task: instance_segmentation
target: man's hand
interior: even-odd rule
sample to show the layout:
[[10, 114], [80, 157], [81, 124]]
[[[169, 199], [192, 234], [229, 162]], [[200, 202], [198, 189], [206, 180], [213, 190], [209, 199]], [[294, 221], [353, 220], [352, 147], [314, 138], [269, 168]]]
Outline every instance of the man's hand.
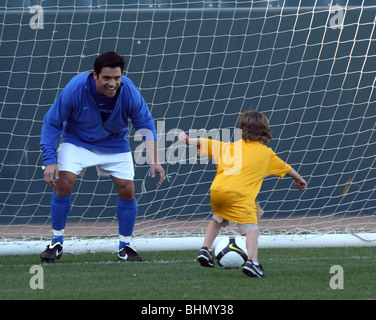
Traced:
[[151, 174], [152, 179], [153, 178], [155, 177], [155, 173], [159, 173], [160, 177], [160, 179], [158, 183], [157, 182], [157, 187], [161, 185], [165, 179], [165, 171], [161, 165], [159, 164], [151, 164], [150, 170]]
[[152, 163], [150, 168], [151, 176], [153, 179], [155, 177], [155, 173], [157, 173], [160, 175], [160, 179], [156, 186], [158, 187], [162, 184], [165, 179], [165, 171], [159, 162], [158, 157], [158, 144], [156, 140], [146, 140], [145, 142], [146, 148], [148, 153], [151, 158], [151, 163]]
[[55, 179], [58, 180], [59, 178], [59, 172], [57, 164], [50, 164], [46, 166], [44, 172], [44, 180], [50, 187], [54, 189], [56, 186]]

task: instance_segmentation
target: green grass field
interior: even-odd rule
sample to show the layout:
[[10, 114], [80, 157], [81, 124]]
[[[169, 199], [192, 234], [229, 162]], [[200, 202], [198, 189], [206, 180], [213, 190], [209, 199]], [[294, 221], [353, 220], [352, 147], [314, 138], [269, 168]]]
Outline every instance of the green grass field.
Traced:
[[[376, 299], [376, 250], [370, 246], [362, 248], [259, 249], [259, 259], [263, 266], [267, 277], [263, 279], [248, 278], [239, 269], [203, 268], [194, 260], [198, 252], [190, 251], [166, 252], [142, 252], [146, 262], [117, 262], [116, 254], [104, 253], [73, 255], [65, 254], [61, 260], [51, 264], [40, 264], [39, 256], [0, 256], [0, 299], [72, 299], [76, 300], [87, 299], [160, 300], [200, 300], [303, 299]], [[35, 264], [43, 266], [44, 289], [30, 289], [30, 280], [34, 275], [29, 269]], [[329, 273], [332, 265], [342, 266], [344, 273], [344, 288], [335, 290], [330, 287], [330, 280], [335, 274]]]

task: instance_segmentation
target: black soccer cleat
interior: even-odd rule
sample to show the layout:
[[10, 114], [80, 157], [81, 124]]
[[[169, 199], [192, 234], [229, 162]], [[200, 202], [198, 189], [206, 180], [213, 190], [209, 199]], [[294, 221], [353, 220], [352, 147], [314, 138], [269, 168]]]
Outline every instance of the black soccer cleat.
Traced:
[[128, 261], [144, 261], [144, 259], [139, 255], [138, 254], [136, 250], [127, 245], [125, 245], [118, 253], [118, 258], [119, 260]]
[[51, 242], [44, 251], [40, 254], [40, 258], [42, 262], [54, 262], [56, 258], [57, 259], [60, 259], [62, 256], [63, 252], [63, 248], [60, 242]]
[[199, 256], [198, 254], [197, 261], [202, 265], [200, 266], [209, 267], [214, 267], [214, 261], [213, 257], [211, 253], [208, 249], [207, 247], [202, 247], [199, 252]]
[[255, 277], [262, 278], [266, 277], [266, 276], [262, 267], [261, 264], [257, 265], [255, 265], [253, 261], [249, 259], [245, 264], [242, 269], [242, 272], [246, 275], [251, 277]]

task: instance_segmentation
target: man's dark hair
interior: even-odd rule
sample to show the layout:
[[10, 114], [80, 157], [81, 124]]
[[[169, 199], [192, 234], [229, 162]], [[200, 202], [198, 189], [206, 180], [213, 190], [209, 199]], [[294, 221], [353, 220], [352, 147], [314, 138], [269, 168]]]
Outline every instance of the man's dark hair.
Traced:
[[97, 75], [99, 75], [102, 70], [102, 68], [107, 67], [114, 68], [119, 67], [121, 68], [121, 72], [123, 72], [125, 66], [125, 62], [124, 58], [115, 52], [111, 51], [102, 54], [97, 57], [94, 64], [94, 70]]

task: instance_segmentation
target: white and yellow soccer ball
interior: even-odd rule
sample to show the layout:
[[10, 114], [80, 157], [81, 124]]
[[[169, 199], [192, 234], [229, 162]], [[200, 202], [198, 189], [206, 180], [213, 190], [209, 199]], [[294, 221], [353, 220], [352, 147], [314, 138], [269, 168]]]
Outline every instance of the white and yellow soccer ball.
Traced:
[[247, 260], [247, 251], [245, 242], [242, 239], [233, 237], [226, 237], [218, 242], [215, 248], [215, 256], [218, 263], [221, 267], [228, 268], [237, 268], [245, 264]]

